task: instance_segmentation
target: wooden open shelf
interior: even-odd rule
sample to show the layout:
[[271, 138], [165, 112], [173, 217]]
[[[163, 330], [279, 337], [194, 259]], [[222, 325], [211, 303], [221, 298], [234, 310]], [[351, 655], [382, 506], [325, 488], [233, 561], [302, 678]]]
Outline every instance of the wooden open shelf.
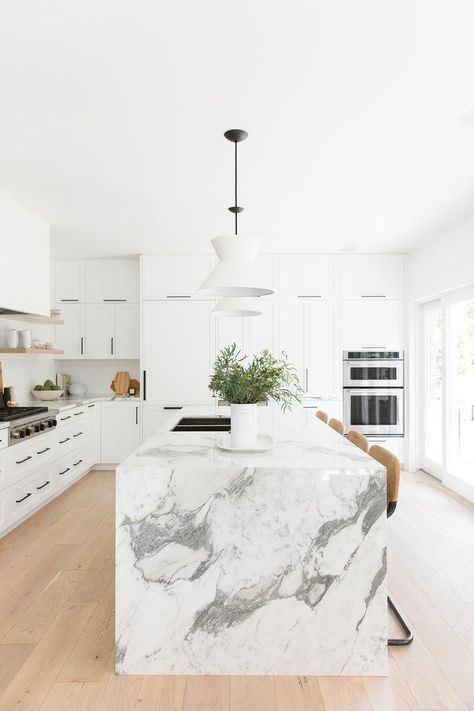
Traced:
[[23, 354], [33, 354], [37, 355], [44, 354], [64, 354], [64, 350], [56, 349], [51, 349], [29, 348], [0, 348], [0, 353]]
[[2, 316], [11, 320], [24, 321], [32, 323], [46, 324], [51, 325], [64, 325], [64, 320], [56, 317], [26, 314], [19, 314], [3, 313]]

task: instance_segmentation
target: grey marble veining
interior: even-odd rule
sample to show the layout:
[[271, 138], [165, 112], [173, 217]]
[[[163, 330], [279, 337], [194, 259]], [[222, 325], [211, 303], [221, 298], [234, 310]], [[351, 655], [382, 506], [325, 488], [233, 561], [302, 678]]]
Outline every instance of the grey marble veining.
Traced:
[[260, 429], [274, 437], [276, 446], [270, 452], [234, 455], [216, 448], [216, 433], [172, 433], [173, 418], [117, 470], [117, 549], [116, 594], [117, 672], [135, 674], [242, 674], [375, 675], [386, 674], [386, 508], [385, 469], [318, 420], [305, 427], [301, 413], [285, 418], [269, 410], [261, 414]]

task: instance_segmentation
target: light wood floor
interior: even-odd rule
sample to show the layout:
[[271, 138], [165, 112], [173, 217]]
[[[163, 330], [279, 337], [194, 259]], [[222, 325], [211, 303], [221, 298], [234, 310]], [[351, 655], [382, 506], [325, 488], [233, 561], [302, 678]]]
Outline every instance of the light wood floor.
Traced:
[[0, 710], [45, 711], [152, 711], [386, 711], [427, 710], [472, 711], [474, 707], [474, 508], [451, 496], [424, 474], [403, 474], [400, 505], [390, 522], [389, 587], [393, 597], [414, 629], [415, 641], [409, 648], [391, 648], [389, 678], [223, 677], [116, 677], [113, 672], [114, 617], [114, 472], [94, 471], [0, 542]]

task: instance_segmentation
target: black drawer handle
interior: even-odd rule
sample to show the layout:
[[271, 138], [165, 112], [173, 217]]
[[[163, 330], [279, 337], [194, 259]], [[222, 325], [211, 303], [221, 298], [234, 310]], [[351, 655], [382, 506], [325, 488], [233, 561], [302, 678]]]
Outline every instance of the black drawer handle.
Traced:
[[37, 455], [42, 454], [50, 450], [50, 448], [48, 447], [42, 450], [37, 451]]
[[103, 302], [114, 302], [112, 303], [119, 302], [125, 302], [128, 300], [126, 299], [120, 298], [118, 299], [103, 299]]
[[84, 432], [80, 432], [78, 433], [73, 435], [73, 437], [77, 437], [82, 435], [83, 433]]
[[71, 439], [68, 437], [67, 438], [61, 441], [58, 442], [61, 444], [68, 442]]
[[77, 466], [81, 463], [82, 463], [83, 460], [79, 460], [78, 462], [74, 463], [73, 462], [73, 466]]
[[16, 500], [16, 503], [20, 503], [22, 502], [32, 495], [31, 493], [27, 493], [25, 496], [18, 500]]
[[21, 464], [33, 458], [30, 456], [25, 457], [27, 458], [17, 461], [16, 460], [16, 464]]
[[95, 407], [95, 404], [91, 404], [86, 407], [91, 408]]
[[69, 467], [64, 470], [65, 471], [59, 472], [59, 475], [63, 475], [69, 471], [70, 471], [70, 468]]
[[46, 486], [50, 484], [50, 481], [46, 481], [45, 483], [40, 486], [36, 486], [37, 490], [40, 490], [46, 487]]
[[62, 421], [66, 421], [65, 420], [71, 419], [71, 416], [67, 416], [59, 419]]
[[78, 416], [83, 414], [83, 411], [76, 413], [74, 413], [74, 416]]

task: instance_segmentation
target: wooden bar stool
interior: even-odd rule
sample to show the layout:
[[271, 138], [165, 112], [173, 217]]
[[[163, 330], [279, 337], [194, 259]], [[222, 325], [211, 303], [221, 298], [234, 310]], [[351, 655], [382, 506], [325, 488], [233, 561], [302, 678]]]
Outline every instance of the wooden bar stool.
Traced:
[[[387, 474], [387, 517], [391, 516], [394, 512], [397, 506], [400, 478], [400, 463], [397, 457], [386, 449], [378, 445], [373, 445], [369, 451], [369, 455], [385, 467]], [[405, 634], [404, 638], [398, 639], [388, 639], [388, 646], [398, 646], [409, 645], [413, 640], [413, 636], [405, 621], [389, 596], [387, 595], [388, 606], [392, 611]]]
[[315, 416], [321, 420], [326, 424], [328, 424], [329, 418], [328, 414], [325, 412], [321, 410], [318, 410]]
[[328, 424], [333, 429], [341, 435], [343, 436], [344, 434], [344, 426], [342, 422], [336, 418], [331, 418], [331, 419]]
[[369, 449], [369, 443], [366, 437], [362, 434], [356, 431], [352, 430], [347, 434], [347, 439], [356, 446], [366, 453], [368, 453]]

